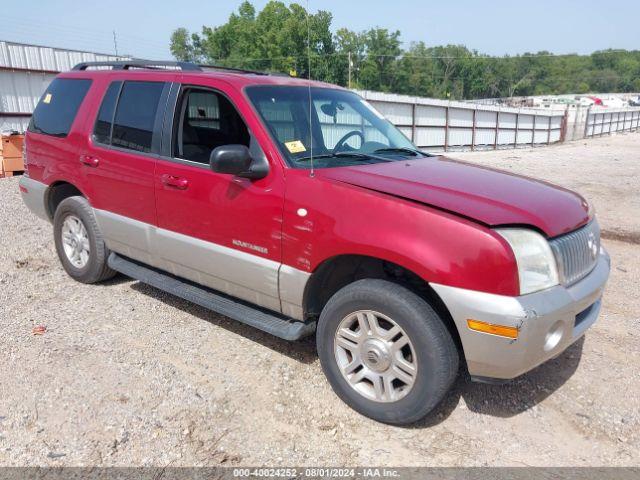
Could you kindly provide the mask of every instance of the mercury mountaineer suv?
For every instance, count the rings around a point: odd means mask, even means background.
[[[610,267],[592,208],[579,194],[551,184],[422,152],[357,93],[324,83],[244,71],[202,68],[188,62],[128,62],[83,63],[54,78],[35,109],[26,137],[26,173],[19,182],[24,202],[35,214],[52,222],[56,250],[67,274],[82,283],[102,282],[118,272],[290,341],[315,334],[321,366],[336,394],[358,412],[385,423],[406,424],[422,418],[438,404],[455,380],[462,361],[475,381],[499,381],[515,378],[565,350],[596,321]]]

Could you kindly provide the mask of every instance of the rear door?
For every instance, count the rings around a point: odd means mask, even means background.
[[[57,77],[50,84],[41,98],[32,116],[26,137],[26,158],[29,177],[35,180],[47,183],[62,178],[77,184],[77,152],[79,141],[82,137],[82,126],[85,115],[83,111],[87,108],[85,99],[94,81],[88,78],[71,78]]]
[[[163,156],[158,160],[155,178],[159,229],[157,233],[158,251],[167,269],[178,275],[270,309],[279,311],[278,274],[281,258],[281,236],[284,181],[281,167],[270,154],[268,143],[257,138],[248,117],[251,112],[240,112],[239,108],[245,101],[241,95],[224,82],[211,79],[203,86],[185,84],[177,86],[169,103],[175,106],[175,113],[166,117],[163,141]],[[270,171],[266,178],[254,180],[216,173],[210,170],[208,161],[211,151],[216,147],[228,144],[242,144],[248,146],[254,157],[262,156],[270,163]]]
[[[150,232],[156,224],[156,215],[154,189],[154,174],[156,159],[160,151],[161,129],[164,107],[171,83],[162,81],[137,81],[112,77],[102,90],[104,94],[94,117],[95,121],[85,147],[80,154],[81,168],[98,221],[110,249],[132,258],[152,263]]]

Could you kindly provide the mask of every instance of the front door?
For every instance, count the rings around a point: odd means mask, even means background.
[[[177,275],[273,310],[280,311],[278,291],[278,271],[281,260],[281,236],[284,183],[281,167],[267,156],[231,99],[232,92],[226,92],[221,88],[207,88],[184,85],[178,91],[172,129],[165,128],[163,142],[170,140],[170,146],[156,164],[155,185],[158,225],[157,248],[165,269]],[[253,156],[265,156],[271,165],[268,176],[257,181],[214,172],[209,169],[209,155],[214,148],[229,144],[243,144],[250,148]]]

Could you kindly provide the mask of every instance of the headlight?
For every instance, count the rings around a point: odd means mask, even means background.
[[[533,230],[514,228],[505,228],[496,230],[511,246],[517,262],[521,295],[534,292],[557,285],[559,280],[556,261],[548,242],[543,236]]]

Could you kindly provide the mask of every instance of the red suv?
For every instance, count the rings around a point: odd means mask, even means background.
[[[119,272],[287,340],[315,334],[322,368],[336,393],[354,409],[379,421],[400,424],[416,421],[432,410],[450,388],[463,361],[474,380],[499,381],[519,376],[566,349],[597,320],[610,259],[601,247],[598,225],[590,205],[576,193],[550,184],[422,152],[358,94],[327,84],[254,72],[201,68],[190,63],[107,62],[81,65],[55,78],[39,102],[26,135],[27,174],[19,181],[24,201],[34,213],[53,222],[55,245],[63,267],[73,279],[86,283],[100,282]]]

